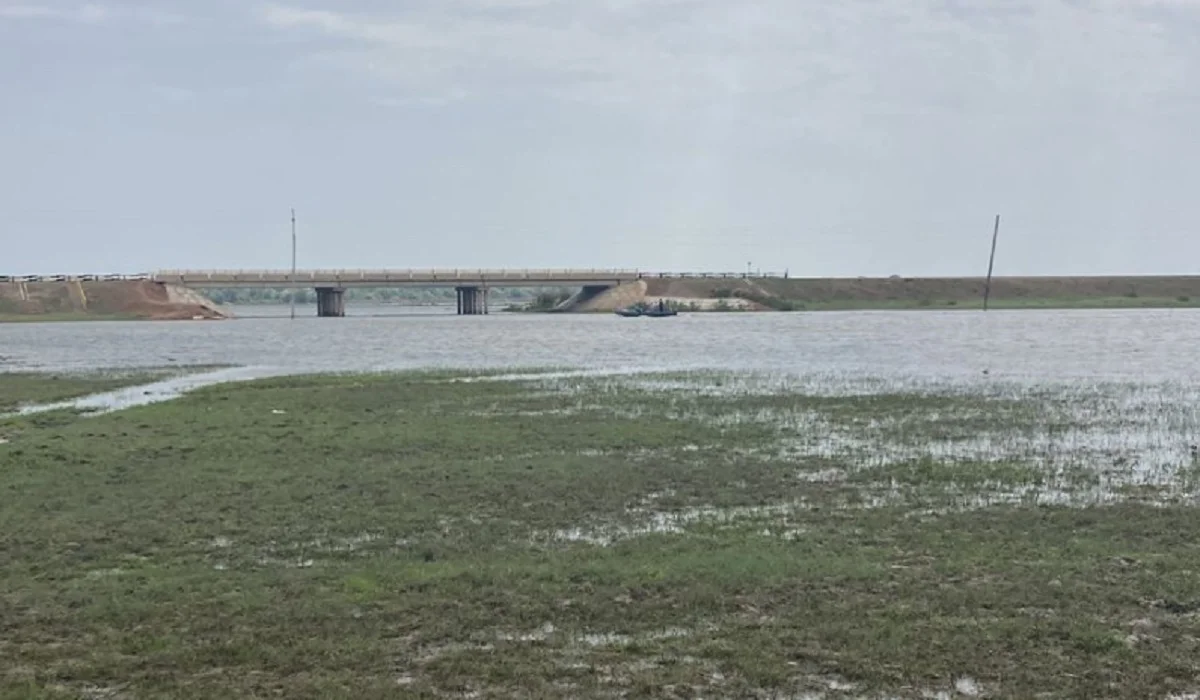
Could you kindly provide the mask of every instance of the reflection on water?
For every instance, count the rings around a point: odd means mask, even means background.
[[[693,314],[667,319],[628,319],[609,314],[587,315],[498,314],[462,318],[438,309],[399,307],[358,308],[357,313],[409,313],[395,316],[355,316],[341,319],[287,318],[285,306],[281,318],[243,318],[225,322],[124,322],[0,325],[0,370],[57,370],[199,364],[265,367],[291,372],[398,369],[433,367],[543,367],[662,370],[718,369],[826,377],[834,381],[879,378],[891,383],[942,381],[979,385],[1004,380],[1032,383],[1094,380],[1197,382],[1200,372],[1200,310],[1037,311],[955,312],[929,311]]]
[[[452,300],[449,304],[429,304],[425,305],[362,303],[348,302],[346,310],[347,315],[352,318],[422,317],[434,315],[456,315],[456,307]],[[223,305],[221,308],[237,319],[247,319],[290,318],[292,314],[289,305]],[[296,315],[299,319],[315,317],[315,305],[307,304],[297,304]],[[489,307],[492,313],[500,313],[502,308],[493,304]]]

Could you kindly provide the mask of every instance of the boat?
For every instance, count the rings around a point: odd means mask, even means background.
[[[660,301],[654,305],[639,304],[625,308],[615,310],[616,314],[623,317],[642,317],[642,316],[655,318],[676,316],[679,313],[664,302]]]

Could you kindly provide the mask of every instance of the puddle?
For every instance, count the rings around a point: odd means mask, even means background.
[[[418,654],[414,660],[417,665],[426,665],[444,657],[470,653],[489,653],[495,651],[495,647],[492,643],[478,642],[450,642],[426,647]]]
[[[1029,507],[1052,506],[1075,507],[1110,505],[1133,500],[1133,496],[1120,493],[1107,484],[1084,488],[1069,488],[1065,485],[1008,485],[993,483],[965,486],[955,484],[920,486],[878,482],[858,484],[856,489],[811,502],[801,498],[786,502],[756,506],[699,506],[670,511],[659,511],[641,507],[627,508],[624,521],[595,522],[533,535],[534,542],[553,541],[607,547],[626,540],[653,535],[685,535],[697,528],[740,528],[764,537],[793,541],[805,537],[808,529],[792,521],[792,517],[818,508],[831,511],[866,511],[884,508],[904,508],[912,518],[1002,507]],[[1200,503],[1200,494],[1163,491],[1138,501],[1155,505],[1195,505]]]
[[[812,483],[838,483],[846,480],[847,474],[845,470],[834,468],[829,468],[808,472],[802,471],[797,474],[797,480]]]
[[[857,686],[844,680],[833,678],[835,679],[828,679],[826,682],[827,687],[832,691],[851,691],[855,690]]]
[[[617,633],[596,633],[582,635],[575,640],[577,644],[591,648],[614,647],[625,647],[639,642],[658,641],[687,638],[693,635],[692,630],[680,628],[668,628],[661,631],[638,635],[629,635]]]
[[[258,566],[274,568],[297,569],[307,569],[312,568],[318,564],[314,559],[293,559],[289,560],[272,557],[260,557],[255,562]]]
[[[620,377],[632,377],[640,375],[662,374],[666,369],[642,368],[636,369],[594,369],[552,370],[541,372],[520,372],[462,377],[442,381],[449,383],[510,382],[537,381],[551,381],[573,379]]]
[[[1015,397],[1026,393],[1033,388],[1045,388],[1046,382],[991,381],[984,383],[974,380],[909,376],[879,377],[866,374],[826,373],[769,373],[755,372],[741,373],[699,371],[691,373],[660,373],[656,376],[648,376],[644,373],[612,374],[610,383],[612,390],[632,390],[658,394],[679,394],[700,397],[731,398],[800,395],[826,397],[856,397],[897,394],[918,395],[959,395],[1003,397]]]
[[[390,539],[379,533],[364,532],[344,537],[327,536],[288,542],[273,541],[260,545],[240,543],[227,536],[217,536],[210,539],[193,542],[194,546],[204,549],[217,570],[225,570],[231,566],[230,560],[244,560],[261,567],[292,569],[306,569],[327,566],[341,559],[397,551],[411,546],[413,542],[402,539]]]
[[[633,643],[633,637],[627,635],[615,633],[597,633],[595,634],[587,634],[580,637],[579,641],[582,645],[590,647],[627,646]]]
[[[113,577],[117,577],[125,575],[129,571],[119,568],[112,568],[108,569],[92,570],[87,573],[87,578],[94,580]]]
[[[501,641],[520,642],[543,642],[549,639],[556,632],[556,628],[552,623],[547,622],[537,629],[528,633],[518,634],[501,633],[497,635],[497,639]]]
[[[977,682],[973,679],[969,677],[961,677],[955,683],[955,690],[961,695],[969,697],[976,697],[980,695],[980,689]]]
[[[529,410],[514,410],[496,407],[485,410],[465,411],[463,415],[482,418],[511,417],[531,418],[551,416],[573,416],[604,411],[608,408],[599,404],[581,404],[573,406],[551,409]]]
[[[284,374],[279,370],[251,367],[223,369],[175,377],[143,385],[124,388],[119,390],[90,395],[61,402],[23,406],[15,414],[0,414],[0,418],[18,415],[25,416],[59,410],[76,410],[95,415],[109,413],[135,407],[174,400],[191,391],[212,385],[265,378]]]
[[[762,521],[770,526],[759,532],[764,536],[796,539],[802,536],[803,529],[788,526],[787,515],[810,508],[810,505],[802,501],[769,505],[721,507],[709,506],[690,507],[674,511],[653,510],[640,507],[627,509],[626,514],[634,523],[601,523],[557,530],[551,533],[551,539],[563,542],[574,542],[608,547],[622,540],[657,534],[677,535],[686,533],[689,525],[703,525],[731,527],[746,522]]]
[[[385,548],[393,544],[400,547],[399,543],[390,543],[379,533],[366,532],[346,537],[328,537],[316,538],[302,542],[280,543],[271,543],[267,549],[272,552],[302,552],[332,554],[339,554],[360,553],[367,550],[380,548],[370,546],[377,543]]]
[[[85,700],[107,700],[121,697],[124,687],[115,687],[101,686],[86,684],[79,691],[79,696]]]

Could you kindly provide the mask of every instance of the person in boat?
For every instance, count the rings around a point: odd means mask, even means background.
[[[665,303],[663,299],[658,300],[658,311],[661,313],[665,313],[666,308]]]

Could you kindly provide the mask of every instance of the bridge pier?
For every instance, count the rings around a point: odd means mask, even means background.
[[[345,317],[345,288],[321,287],[316,289],[317,295],[317,305],[318,317]]]
[[[488,288],[474,287],[456,287],[457,313],[461,315],[488,315]]]

